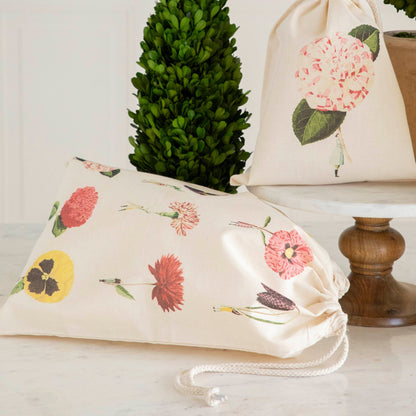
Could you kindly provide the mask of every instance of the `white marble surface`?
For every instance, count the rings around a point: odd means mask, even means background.
[[[285,207],[342,215],[360,217],[388,218],[407,217],[416,217],[416,181],[405,181],[403,182],[373,182],[349,183],[336,185],[302,186],[253,186],[248,188],[251,192],[260,198]]]
[[[414,389],[416,378],[416,327],[381,329],[350,327],[349,332],[351,347],[348,361],[336,374],[316,378],[294,379],[238,375],[206,375],[199,379],[203,384],[220,386],[229,398],[228,402],[216,408],[207,408],[201,401],[182,395],[174,389],[172,381],[177,371],[197,364],[227,361],[266,361],[267,357],[238,352],[142,344],[34,337],[0,337],[0,416],[168,416],[175,415],[196,416],[215,415],[264,416],[321,416],[416,415],[416,396]],[[4,301],[24,265],[27,256],[42,227],[38,225],[4,225],[0,230],[0,305]],[[336,216],[312,214],[291,210],[288,214],[316,238],[345,269],[347,264],[335,245],[340,231],[351,223],[350,219]],[[395,275],[402,280],[416,283],[416,277],[413,271],[416,265],[416,220],[395,220],[393,225],[404,235],[408,243],[408,251],[397,264]]]

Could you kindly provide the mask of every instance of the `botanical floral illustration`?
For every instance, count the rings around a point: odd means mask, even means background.
[[[68,295],[72,287],[74,279],[74,266],[69,256],[65,252],[54,250],[44,254],[37,259],[27,273],[14,287],[11,294],[17,293],[24,289],[26,293],[39,302],[48,303],[55,303],[60,301]]]
[[[187,230],[190,230],[199,224],[199,215],[196,208],[195,204],[188,202],[176,202],[169,203],[170,212],[153,212],[147,209],[140,205],[132,203],[129,203],[125,205],[122,205],[120,211],[125,211],[135,209],[143,211],[149,214],[156,214],[160,216],[167,217],[172,219],[170,226],[174,228],[177,234],[183,236],[187,236]]]
[[[315,40],[301,49],[298,69],[295,74],[299,91],[303,97],[293,114],[292,122],[294,133],[302,145],[313,143],[327,138],[337,132],[335,147],[330,162],[335,167],[335,176],[338,176],[339,167],[344,163],[344,155],[348,160],[352,160],[347,151],[341,128],[347,112],[352,110],[366,98],[372,87],[375,75],[375,69],[374,62],[378,55],[380,47],[379,38],[379,30],[369,25],[362,25],[353,29],[349,34],[335,33]]]
[[[287,320],[283,322],[279,319],[284,315],[287,316],[289,312],[296,310],[299,314],[299,310],[294,302],[291,300],[262,283],[263,288],[267,291],[257,294],[257,300],[262,306],[235,307],[227,306],[215,307],[212,309],[216,312],[230,312],[236,315],[242,315],[261,322],[279,325],[289,322]]]
[[[113,167],[111,167],[94,162],[83,159],[77,157],[76,159],[82,162],[85,168],[94,171],[96,171],[105,176],[110,177],[110,178],[115,176],[120,173],[120,169]]]
[[[147,285],[154,286],[152,290],[152,299],[156,300],[164,312],[180,310],[184,300],[183,284],[184,280],[183,274],[182,265],[178,258],[171,254],[162,256],[160,260],[157,260],[154,266],[148,265],[148,269],[155,279],[157,283],[134,283],[124,282],[120,279],[101,279],[100,282],[115,286],[117,293],[134,301],[133,295],[124,286],[136,286]]]
[[[60,235],[68,228],[78,227],[86,223],[86,222],[91,216],[98,200],[98,194],[94,187],[87,186],[83,188],[78,188],[64,204],[59,215],[57,215],[53,226],[52,232],[56,237]],[[50,220],[57,214],[60,204],[58,200],[53,207],[49,219]]]
[[[311,250],[296,230],[287,231],[281,230],[276,232],[272,232],[265,228],[270,224],[270,217],[268,216],[263,227],[261,227],[240,221],[231,223],[232,225],[244,228],[251,228],[258,229],[261,233],[262,238],[265,246],[265,252],[264,257],[267,265],[282,278],[286,280],[290,279],[302,273],[307,265],[313,261],[313,254]],[[271,235],[267,243],[265,233]]]

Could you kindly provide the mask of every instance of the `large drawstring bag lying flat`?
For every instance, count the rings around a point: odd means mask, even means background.
[[[381,22],[374,0],[302,0],[294,3],[273,28],[269,38],[262,96],[260,127],[251,168],[243,174],[233,176],[231,182],[235,185],[326,184],[361,181],[384,181],[416,179],[416,169],[409,129],[402,97],[384,41]]]
[[[204,398],[209,405],[216,405],[224,399],[217,389],[197,386],[195,377],[202,372],[223,372],[268,375],[301,376],[323,375],[336,370],[345,362],[348,349],[346,330],[347,319],[337,300],[348,290],[348,280],[319,244],[283,214],[249,193],[230,195],[164,177],[114,168],[75,158],[69,166],[45,228],[0,313],[0,335],[22,334],[152,343],[238,350],[278,357],[271,363],[231,363],[201,366],[179,373],[175,383],[181,391]],[[304,359],[302,352],[314,346],[314,359]]]

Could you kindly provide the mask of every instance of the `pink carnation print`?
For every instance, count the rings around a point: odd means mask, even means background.
[[[298,69],[295,75],[298,84],[298,88],[310,107],[322,111],[339,111],[344,112],[354,109],[368,94],[372,86],[375,74],[373,55],[369,47],[359,39],[350,35],[335,33],[335,34],[318,39],[303,47],[300,52],[300,60]]]
[[[103,165],[102,164],[90,161],[84,161],[83,164],[85,168],[91,170],[101,172],[108,172],[112,171],[117,169],[116,168]]]
[[[139,204],[131,203],[125,204],[121,206],[120,211],[124,211],[136,209],[143,211],[149,214],[156,214],[160,216],[169,218],[172,220],[170,224],[172,228],[174,228],[177,234],[181,236],[187,236],[187,231],[197,226],[199,222],[199,215],[195,204],[188,202],[178,202],[176,201],[169,204],[170,212],[153,212]]]
[[[79,158],[75,158],[80,161],[86,169],[97,172],[107,177],[111,178],[115,176],[120,173],[120,169],[113,167],[108,166],[98,163]]]
[[[59,215],[57,215],[53,226],[52,233],[57,237],[61,234],[68,228],[78,227],[86,223],[86,222],[91,216],[98,200],[98,194],[94,187],[88,186],[83,188],[78,188],[65,203]],[[58,200],[54,205],[51,215],[49,219],[56,215],[59,204]]]
[[[313,255],[311,250],[296,230],[286,231],[281,230],[273,233],[266,247],[264,256],[267,264],[272,270],[278,273],[283,279],[288,280],[302,273],[306,265],[313,260]]]
[[[199,222],[199,217],[196,208],[195,204],[188,202],[174,202],[169,205],[170,209],[178,214],[178,216],[172,220],[171,225],[176,231],[178,235],[186,236],[186,231],[191,229],[195,227]]]

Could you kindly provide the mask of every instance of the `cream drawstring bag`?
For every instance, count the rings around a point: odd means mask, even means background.
[[[291,7],[277,23],[270,34],[262,95],[260,127],[251,169],[243,174],[233,176],[230,181],[234,185],[325,184],[360,181],[384,181],[416,178],[416,168],[403,100],[384,42],[380,19],[376,5],[373,0],[299,0]]]
[[[229,195],[168,178],[109,167],[75,158],[69,166],[47,223],[9,297],[0,311],[0,335],[22,334],[153,343],[240,350],[282,358],[269,364],[235,363],[199,366],[178,376],[175,385],[181,390],[204,398],[210,406],[223,400],[217,389],[195,386],[194,377],[203,372],[220,372],[307,376],[325,374],[338,369],[345,361],[348,349],[346,330],[347,319],[337,300],[348,290],[348,280],[323,249],[306,233],[280,212],[248,193]],[[306,360],[300,354],[327,337],[313,359]]]

